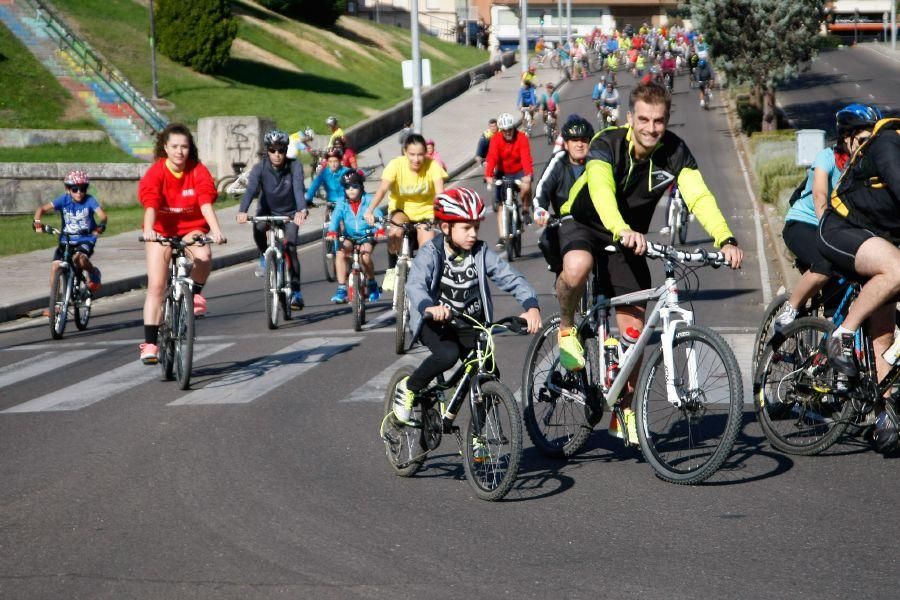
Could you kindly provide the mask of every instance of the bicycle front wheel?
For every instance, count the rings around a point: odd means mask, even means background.
[[[728,457],[741,427],[743,404],[743,385],[739,368],[732,351],[718,333],[700,326],[686,326],[678,329],[674,337],[672,349],[673,369],[668,375],[680,402],[680,407],[670,402],[667,389],[667,370],[664,365],[662,345],[657,346],[644,366],[638,380],[636,414],[638,435],[643,455],[660,479],[677,484],[696,484],[710,477]]]
[[[330,217],[330,211],[326,216],[326,222],[323,226],[322,251],[323,261],[323,265],[325,277],[328,282],[332,282],[336,281],[336,269],[335,265],[336,245],[336,241],[325,237],[328,227],[328,220]]]
[[[395,352],[398,354],[404,354],[406,350],[406,339],[409,322],[409,310],[405,293],[405,286],[407,278],[409,266],[407,260],[399,261],[396,267],[395,292],[395,309],[396,313],[395,334]]]
[[[559,364],[559,349],[558,345],[559,315],[550,318],[541,331],[534,337],[526,355],[523,373],[522,398],[526,429],[533,444],[543,455],[555,458],[562,458],[574,455],[585,446],[592,430],[591,411],[586,400],[591,389],[589,383],[591,360],[585,370],[571,373]]]
[[[266,255],[266,269],[264,285],[266,320],[268,329],[277,329],[279,325],[279,301],[281,294],[278,279],[278,270],[279,266],[274,254],[270,253]]]
[[[62,339],[66,324],[69,300],[68,275],[68,270],[61,267],[57,268],[51,287],[48,307],[50,331],[52,339]]]
[[[478,498],[488,501],[496,501],[502,499],[512,487],[518,474],[522,450],[522,433],[521,416],[512,392],[498,380],[489,380],[480,385],[480,394],[471,405],[472,410],[466,432],[464,459],[464,468],[467,480]]]
[[[826,320],[810,317],[797,319],[783,330],[781,339],[764,347],[754,382],[755,407],[757,418],[766,437],[774,448],[789,454],[812,455],[820,453],[835,443],[848,427],[853,415],[852,403],[831,393],[836,377],[820,347],[820,342],[834,330],[834,325]]]
[[[180,389],[185,390],[189,388],[192,368],[194,333],[193,295],[189,287],[185,284],[182,291],[181,297],[176,304],[176,316],[173,333],[174,349],[174,370]]]

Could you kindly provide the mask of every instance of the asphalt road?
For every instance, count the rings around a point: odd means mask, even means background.
[[[900,483],[896,465],[850,439],[820,458],[787,457],[768,447],[746,404],[746,425],[727,464],[705,486],[681,487],[660,482],[636,453],[626,451],[599,426],[584,453],[565,463],[541,458],[527,441],[519,480],[505,502],[490,504],[476,500],[465,481],[455,445],[448,439],[414,479],[400,479],[389,473],[378,432],[384,386],[393,369],[410,360],[392,354],[392,318],[384,301],[371,310],[368,330],[354,334],[348,309],[327,304],[334,287],[323,280],[316,246],[303,252],[305,310],[275,333],[265,330],[261,286],[249,264],[216,272],[207,287],[210,315],[199,322],[194,384],[184,393],[136,361],[143,295],[138,291],[98,302],[89,330],[50,342],[45,321],[15,323],[0,330],[0,598],[457,598],[461,597],[570,598],[888,598],[897,595],[896,498]],[[724,333],[745,368],[751,340],[770,282],[761,274],[768,261],[757,246],[757,226],[720,100],[706,112],[679,79],[671,127],[688,141],[749,259],[741,272],[702,270],[694,304],[698,321]],[[515,263],[540,290],[545,315],[554,312],[551,284],[531,232],[526,241],[526,260]],[[500,370],[507,384],[517,389],[528,338],[504,337],[498,341]],[[591,115],[590,80],[566,86],[563,111]],[[509,297],[497,293],[497,316],[518,312]],[[544,140],[536,136],[532,144],[541,169],[549,157]],[[692,223],[690,245],[709,244],[704,233]],[[483,238],[494,240],[493,216],[488,218]]]

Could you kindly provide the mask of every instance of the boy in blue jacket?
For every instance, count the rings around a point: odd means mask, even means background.
[[[308,204],[312,204],[315,195],[320,187],[324,186],[328,202],[335,203],[343,199],[344,194],[341,182],[341,177],[351,170],[342,166],[341,161],[344,153],[338,149],[330,148],[325,153],[326,166],[313,178],[309,187],[306,192],[305,199]]]
[[[342,229],[344,237],[358,241],[367,240],[361,246],[360,258],[367,281],[368,300],[375,303],[380,297],[380,291],[374,276],[374,263],[371,255],[376,237],[383,237],[383,230],[377,231],[367,224],[364,217],[372,201],[373,196],[364,192],[364,174],[355,170],[348,170],[341,178],[345,198],[337,203],[332,214],[327,237],[334,240]],[[337,304],[349,302],[347,284],[349,263],[352,257],[352,244],[349,239],[345,239],[335,262],[335,267],[338,284],[337,291],[330,301]],[[375,210],[376,218],[381,218],[384,214],[381,208]]]
[[[414,260],[405,289],[410,308],[410,323],[413,333],[413,342],[420,340],[432,352],[410,376],[399,384],[393,407],[394,415],[400,423],[410,424],[411,410],[418,392],[424,389],[434,377],[450,368],[476,344],[478,332],[467,319],[452,318],[451,308],[482,323],[493,322],[493,310],[487,278],[491,279],[501,289],[512,294],[525,310],[520,316],[527,321],[529,333],[536,333],[542,326],[536,292],[522,274],[512,268],[482,241],[478,240],[478,230],[485,211],[484,202],[474,190],[455,188],[438,195],[435,200],[434,215],[442,231],[423,246]]]

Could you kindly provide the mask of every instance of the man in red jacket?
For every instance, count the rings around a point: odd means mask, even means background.
[[[528,136],[516,129],[514,117],[509,113],[503,113],[498,117],[497,122],[501,135],[495,135],[491,138],[485,164],[484,178],[490,187],[494,180],[504,176],[513,177],[520,182],[520,201],[526,214],[528,213],[528,201],[534,169]],[[502,188],[496,187],[494,208],[496,212],[501,200],[500,195]],[[504,234],[500,218],[498,221],[498,232],[502,243],[498,243],[498,248],[502,249]]]

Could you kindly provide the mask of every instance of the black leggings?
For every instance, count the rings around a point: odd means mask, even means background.
[[[421,391],[438,375],[450,369],[476,345],[478,331],[471,329],[459,330],[449,324],[445,325],[431,321],[425,321],[420,334],[420,339],[423,344],[428,347],[431,353],[419,366],[410,377],[407,383],[407,388],[415,392]]]

